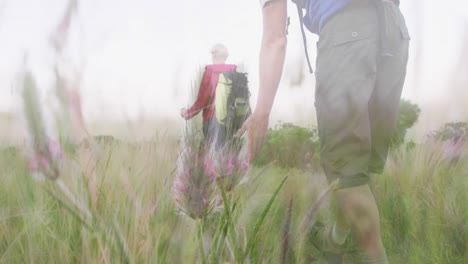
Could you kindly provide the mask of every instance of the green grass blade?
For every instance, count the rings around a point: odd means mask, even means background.
[[[224,204],[225,213],[227,222],[228,229],[230,236],[234,249],[234,253],[236,261],[239,261],[242,255],[241,250],[237,241],[237,236],[235,231],[231,213],[231,207],[228,199],[226,193],[225,189],[222,183],[220,178],[217,178],[216,182],[221,192]]]
[[[266,217],[273,203],[282,187],[289,176],[288,175],[284,177],[284,178],[273,194],[270,199],[257,222],[252,233],[249,238],[245,253],[245,256],[242,258],[244,259],[247,257],[251,250],[254,245],[256,236]]]
[[[203,233],[202,228],[202,224],[200,219],[197,219],[196,223],[197,231],[197,239],[199,244],[199,248],[202,261],[202,264],[207,264],[207,261],[205,253],[203,238],[202,233]]]
[[[325,201],[330,195],[333,191],[335,191],[339,184],[339,179],[334,181],[328,186],[328,187],[318,198],[316,202],[312,208],[307,214],[303,220],[300,226],[299,230],[299,234],[303,234],[307,233],[314,221],[319,210],[324,203]]]
[[[130,263],[134,263],[131,258],[130,255],[128,245],[125,239],[119,226],[118,220],[116,215],[114,215],[113,223],[113,227],[117,241],[121,251],[122,256],[125,261],[125,263],[132,264]]]
[[[94,229],[84,218],[80,216],[80,214],[76,212],[77,211],[71,208],[73,207],[70,206],[58,196],[55,194],[50,190],[46,188],[43,189],[51,196],[63,207],[76,219],[84,226],[89,230],[92,231],[94,231]]]
[[[224,243],[225,239],[225,235],[223,236],[225,228],[227,224],[226,219],[224,214],[222,214],[218,222],[217,228],[213,237],[213,243],[210,252],[210,262],[213,263],[218,263],[219,256],[218,252],[219,245]]]

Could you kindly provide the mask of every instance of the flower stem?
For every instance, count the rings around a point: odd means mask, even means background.
[[[202,228],[202,219],[197,219],[196,223],[197,229],[197,238],[198,240],[200,253],[202,261],[202,264],[207,264],[207,261],[205,253],[203,238],[202,233],[203,233]]]
[[[239,245],[237,241],[237,233],[236,235],[234,224],[233,225],[231,206],[224,187],[221,182],[220,178],[217,178],[217,182],[218,186],[220,189],[224,204],[225,212],[229,233],[234,249],[235,261],[236,263],[242,260],[242,253],[239,247]]]

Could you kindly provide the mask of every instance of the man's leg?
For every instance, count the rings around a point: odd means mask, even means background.
[[[209,120],[203,121],[203,124],[202,129],[205,140],[207,140],[209,136],[209,130],[210,120],[212,119],[207,119]]]
[[[216,124],[216,128],[215,128],[217,132],[216,134],[215,147],[216,151],[220,150],[225,144],[226,142],[226,127],[216,122],[215,122]]]
[[[392,49],[393,55],[379,58],[376,85],[369,101],[369,118],[371,133],[371,154],[369,168],[369,173],[381,173],[384,167],[392,134],[396,125],[399,102],[406,73],[406,68],[408,57],[408,49],[409,37],[403,16],[397,6],[391,3],[385,3],[385,12],[391,13],[387,18],[393,18],[386,21],[387,35],[387,41]],[[337,202],[337,224],[350,227],[361,249],[361,263],[388,263],[385,250],[380,235],[379,212],[373,195],[368,185],[355,187],[338,190],[336,194]]]
[[[343,230],[350,229],[360,249],[360,263],[388,263],[385,249],[381,240],[380,231],[379,212],[373,195],[368,185],[363,185],[355,187],[341,189],[336,192],[337,216],[335,227]]]
[[[217,123],[214,117],[203,122],[203,132],[205,140],[204,140],[206,145],[210,147],[217,142],[216,141],[218,131],[217,127]]]
[[[328,241],[328,245],[341,245],[350,230],[359,245],[362,263],[387,263],[386,254],[381,241],[380,232],[379,215],[375,200],[368,186],[369,179],[368,170],[371,151],[371,128],[369,117],[368,103],[375,87],[377,72],[377,18],[373,5],[363,2],[358,5],[350,7],[331,19],[325,26],[321,33],[318,50],[316,77],[317,81],[316,90],[316,103],[318,127],[321,144],[321,159],[322,165],[329,181],[340,179],[340,190],[336,191],[337,205],[337,218],[333,228],[326,228],[320,237],[322,241]]]
[[[351,44],[351,39],[344,38],[344,42],[335,42],[341,39],[341,35],[357,25],[348,18],[354,15],[343,12],[327,30],[331,36],[320,42],[319,47],[322,51],[317,60],[317,82],[318,96],[317,111],[322,147],[323,166],[329,179],[341,178],[343,188],[336,192],[337,204],[337,219],[331,235],[323,236],[340,245],[346,235],[346,230],[350,229],[361,250],[361,263],[387,263],[386,253],[381,240],[378,208],[372,193],[366,183],[368,172],[377,173],[381,172],[387,155],[389,141],[395,124],[399,100],[404,79],[407,59],[408,35],[404,20],[397,7],[389,3],[386,7],[386,12],[390,12],[387,28],[393,39],[386,39],[395,47],[393,57],[378,58],[379,62],[375,76],[375,85],[370,89],[371,95],[367,94],[369,86],[366,85],[364,77],[370,78],[372,74],[367,74],[362,66],[368,64],[353,65],[353,61],[348,61],[349,56],[336,47],[345,42],[348,53],[361,54],[357,44]],[[334,39],[335,50],[330,51],[327,45],[328,39]],[[328,69],[333,64],[338,65],[337,69],[340,76]],[[355,57],[355,61],[361,63],[369,58],[363,54],[363,57]],[[361,72],[346,71],[342,68],[361,69]],[[356,99],[356,95],[369,104],[365,106]],[[354,16],[357,22],[366,15]],[[358,37],[362,30],[358,29],[354,35]],[[373,50],[370,45],[367,53],[372,54]],[[361,168],[367,162],[368,169]],[[346,79],[348,83],[343,84],[342,79]],[[337,53],[341,61],[336,60]],[[355,13],[364,11],[353,10]],[[345,25],[349,23],[350,29]],[[356,82],[361,79],[361,83]]]

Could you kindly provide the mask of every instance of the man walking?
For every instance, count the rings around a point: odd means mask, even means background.
[[[316,243],[330,263],[342,263],[342,246],[351,232],[360,247],[360,263],[388,263],[387,257],[380,234],[379,212],[373,195],[368,185],[371,175],[380,174],[383,170],[386,159],[391,136],[395,127],[400,98],[405,77],[408,57],[409,35],[397,1],[385,0],[308,0],[299,5],[307,10],[303,23],[309,31],[319,35],[315,75],[316,79],[315,102],[321,148],[321,164],[329,181],[340,179],[339,189],[335,192],[337,208],[335,224],[327,226],[315,225],[312,234]],[[239,133],[247,132],[251,157],[255,158],[263,143],[271,110],[282,72],[286,48],[286,35],[287,5],[286,0],[260,0],[262,6],[263,22],[263,34],[260,55],[260,86],[256,108]]]
[[[221,144],[223,140],[223,135],[219,134],[219,126],[216,120],[215,113],[215,93],[219,78],[220,73],[232,71],[236,70],[237,66],[232,64],[225,64],[229,54],[227,48],[222,44],[216,44],[211,48],[212,62],[213,64],[206,66],[203,75],[196,101],[194,103],[189,109],[181,108],[181,116],[187,120],[191,119],[201,111],[203,111],[203,132],[206,142],[211,143]]]

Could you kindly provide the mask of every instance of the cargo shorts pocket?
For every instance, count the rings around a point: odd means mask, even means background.
[[[376,72],[377,35],[377,31],[374,25],[363,25],[358,26],[353,26],[349,27],[345,30],[335,32],[331,38],[332,46],[330,50],[332,54],[327,59],[331,61],[327,64],[331,64],[328,69],[340,72],[343,77],[356,78],[354,77],[365,78],[369,75]]]
[[[335,46],[339,46],[345,44],[350,43],[375,37],[375,31],[369,28],[368,29],[364,29],[350,30],[345,31],[336,33],[335,34],[333,38],[333,45]]]

